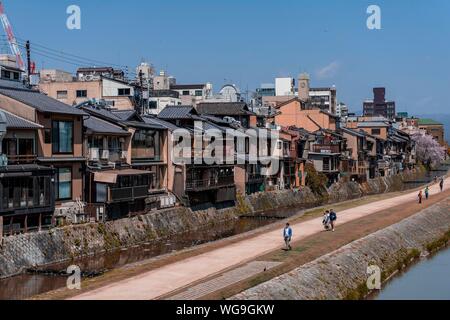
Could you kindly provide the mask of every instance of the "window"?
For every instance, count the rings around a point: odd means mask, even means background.
[[[64,153],[69,154],[73,153],[73,122],[63,121],[52,121],[52,149],[53,153]]]
[[[57,197],[55,197],[59,200],[67,200],[72,198],[72,169],[70,168],[59,168],[57,169],[56,180],[56,186]]]
[[[203,91],[201,90],[196,90],[195,92],[195,96],[199,97],[203,96]]]
[[[44,143],[49,144],[51,143],[51,134],[52,130],[50,129],[45,129],[44,132]]]
[[[57,91],[57,99],[67,99],[68,95],[68,92],[66,91]]]
[[[19,80],[20,78],[20,74],[16,72],[14,74],[13,72],[14,80]]]
[[[185,96],[189,96],[190,95],[190,91],[186,90],[182,92],[182,95]]]
[[[11,72],[6,70],[2,70],[2,78],[9,79],[11,79]]]
[[[131,91],[130,88],[120,88],[122,89],[118,89],[118,96],[129,96],[131,95]]]
[[[87,90],[77,90],[76,93],[76,97],[79,98],[86,98],[87,96]]]
[[[381,129],[372,129],[372,135],[380,135],[381,133]]]

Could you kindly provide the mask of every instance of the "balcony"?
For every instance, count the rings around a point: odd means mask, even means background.
[[[217,179],[213,178],[207,179],[197,179],[187,180],[186,183],[186,190],[189,191],[198,191],[218,188],[231,185],[234,185],[234,176],[222,176],[224,177],[220,177]]]
[[[28,164],[32,164],[36,162],[37,156],[35,155],[7,155],[8,163],[10,165],[17,165]]]
[[[247,179],[247,183],[259,183],[264,181],[264,176],[260,175],[262,174],[253,173],[249,173]]]
[[[313,152],[317,153],[326,154],[336,154],[340,153],[340,146],[338,145],[321,145],[315,144],[317,145],[313,145]]]
[[[110,192],[111,196],[111,202],[132,201],[136,199],[140,199],[145,198],[149,195],[149,187],[147,186],[137,186],[137,187],[115,188],[111,188]]]
[[[89,161],[96,162],[104,161],[107,162],[119,162],[126,161],[127,156],[127,152],[120,149],[106,149],[94,148],[90,148],[88,152],[88,157]]]

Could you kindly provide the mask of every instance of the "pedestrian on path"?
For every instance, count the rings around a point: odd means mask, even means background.
[[[422,190],[421,189],[418,195],[419,203],[420,204],[422,204],[423,194]]]
[[[335,232],[335,226],[337,219],[337,215],[335,211],[333,210],[335,209],[331,209],[330,212],[330,220],[332,231],[333,232]]]
[[[283,235],[286,247],[286,251],[287,249],[288,251],[292,250],[292,248],[290,244],[292,240],[293,233],[292,228],[291,228],[289,223],[287,223],[286,226],[283,231]]]
[[[440,191],[443,192],[444,186],[444,178],[441,178],[439,185],[440,187]]]
[[[325,229],[327,231],[331,230],[331,223],[330,216],[330,212],[327,210],[328,211],[324,212],[323,221],[324,222],[322,222]]]
[[[425,196],[428,201],[429,198],[429,194],[430,190],[428,185],[425,189]]]

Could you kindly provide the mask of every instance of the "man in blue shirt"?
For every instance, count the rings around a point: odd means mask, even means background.
[[[286,251],[287,249],[288,251],[292,250],[292,248],[290,244],[290,243],[292,239],[293,233],[292,228],[291,228],[289,223],[287,223],[286,226],[283,231],[283,235],[286,247]]]

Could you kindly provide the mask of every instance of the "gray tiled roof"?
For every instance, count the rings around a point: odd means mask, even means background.
[[[36,109],[41,112],[45,112],[62,114],[79,115],[85,115],[84,112],[76,108],[70,106],[37,91],[33,90],[15,88],[7,87],[0,87],[0,95],[3,95],[27,105]]]
[[[358,128],[371,127],[389,127],[389,124],[385,122],[362,122],[357,124]]]
[[[197,113],[193,106],[168,106],[165,108],[159,113],[158,118],[163,119],[192,119],[192,115],[196,115]]]
[[[225,116],[230,115],[230,116],[239,115],[249,115],[254,113],[250,112],[245,102],[220,102],[218,103],[201,103],[197,105],[197,110],[200,114],[217,115]]]
[[[136,111],[134,110],[115,110],[117,111],[112,111],[113,114],[118,117],[122,120],[125,121],[129,121],[136,113]]]
[[[128,131],[124,130],[119,126],[113,124],[99,118],[91,116],[87,119],[85,119],[84,123],[84,127],[88,129],[88,131],[92,132],[93,133],[112,134],[119,135],[129,135]]]
[[[103,108],[91,106],[83,106],[82,109],[90,114],[93,114],[99,117],[104,118],[111,120],[115,122],[119,122],[123,120],[117,115],[116,115],[110,111]]]
[[[169,122],[154,117],[146,116],[144,117],[143,118],[144,122],[150,124],[155,124],[160,125],[170,131],[174,131],[181,128]]]
[[[40,125],[33,122],[20,117],[10,113],[4,110],[0,109],[4,114],[6,119],[6,125],[8,129],[40,129],[44,127]]]

